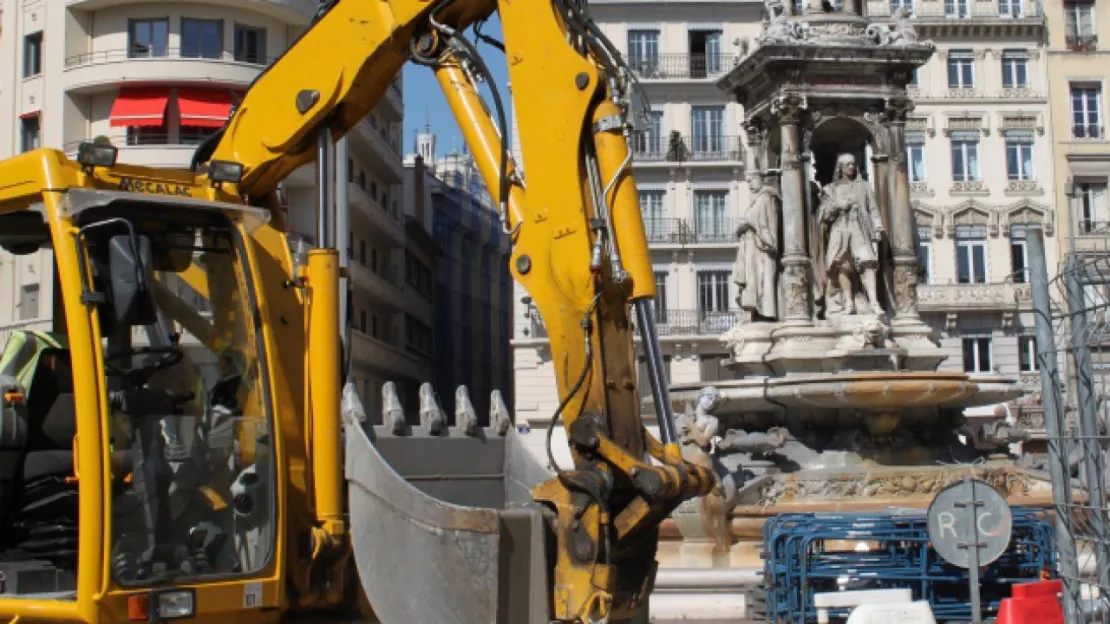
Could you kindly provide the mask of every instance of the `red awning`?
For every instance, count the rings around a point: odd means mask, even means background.
[[[182,126],[188,126],[218,128],[223,126],[229,117],[232,104],[231,91],[226,89],[198,89],[178,88],[178,101]]]
[[[156,88],[142,88],[122,89],[114,102],[110,115],[110,126],[114,127],[129,126],[163,126],[165,113],[170,93],[169,88]]]
[[[40,116],[40,111],[36,110],[36,111],[27,112],[20,115],[20,119],[27,119],[36,118]]]

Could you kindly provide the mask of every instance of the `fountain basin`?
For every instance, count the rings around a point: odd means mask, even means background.
[[[959,409],[993,404],[1018,398],[1024,393],[1016,378],[992,374],[981,375],[935,372],[860,372],[854,373],[800,375],[780,378],[769,377],[722,381],[712,384],[719,392],[719,402],[713,414],[719,416],[757,412],[780,412],[785,408],[804,410],[852,409],[884,412],[926,408]],[[680,413],[687,404],[696,403],[702,384],[676,384],[671,386],[672,406]]]

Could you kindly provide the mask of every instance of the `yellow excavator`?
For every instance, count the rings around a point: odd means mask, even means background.
[[[200,622],[353,621],[416,624],[648,623],[660,523],[683,501],[710,492],[716,477],[681,458],[652,317],[654,283],[630,160],[629,142],[644,106],[631,73],[579,0],[335,0],[323,3],[309,28],[252,85],[223,128],[198,148],[188,171],[119,164],[117,147],[96,141],[81,144],[74,155],[43,148],[0,162],[0,247],[16,257],[51,250],[53,326],[46,332],[15,331],[0,363],[0,622]],[[371,424],[345,374],[339,288],[341,278],[329,147],[366,116],[409,60],[433,70],[468,142],[512,242],[511,271],[535,303],[548,331],[560,402],[548,430],[548,467],[531,457],[497,401],[490,426],[446,421],[430,398],[417,415],[385,385],[381,424]],[[480,25],[498,13],[506,58],[526,176],[509,155],[504,103],[494,87],[492,116],[476,85],[491,76],[467,30],[481,38]],[[301,264],[290,254],[279,184],[294,170],[312,162],[317,169],[317,245]],[[639,412],[633,334],[640,335],[659,420],[658,439],[645,428]],[[550,432],[563,419],[574,467],[562,468],[552,458]]]

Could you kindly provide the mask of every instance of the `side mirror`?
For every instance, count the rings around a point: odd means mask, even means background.
[[[150,243],[148,238],[144,236],[135,237],[126,234],[113,236],[109,239],[109,266],[112,302],[117,326],[137,326],[150,325],[157,322],[157,313],[152,295],[149,289],[152,278]]]

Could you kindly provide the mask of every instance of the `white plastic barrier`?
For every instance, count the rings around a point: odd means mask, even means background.
[[[818,624],[829,624],[829,609],[855,607],[849,616],[846,624],[936,624],[928,603],[924,601],[912,602],[912,594],[910,589],[887,589],[883,590],[866,590],[820,593],[814,595],[814,603],[818,613]]]

